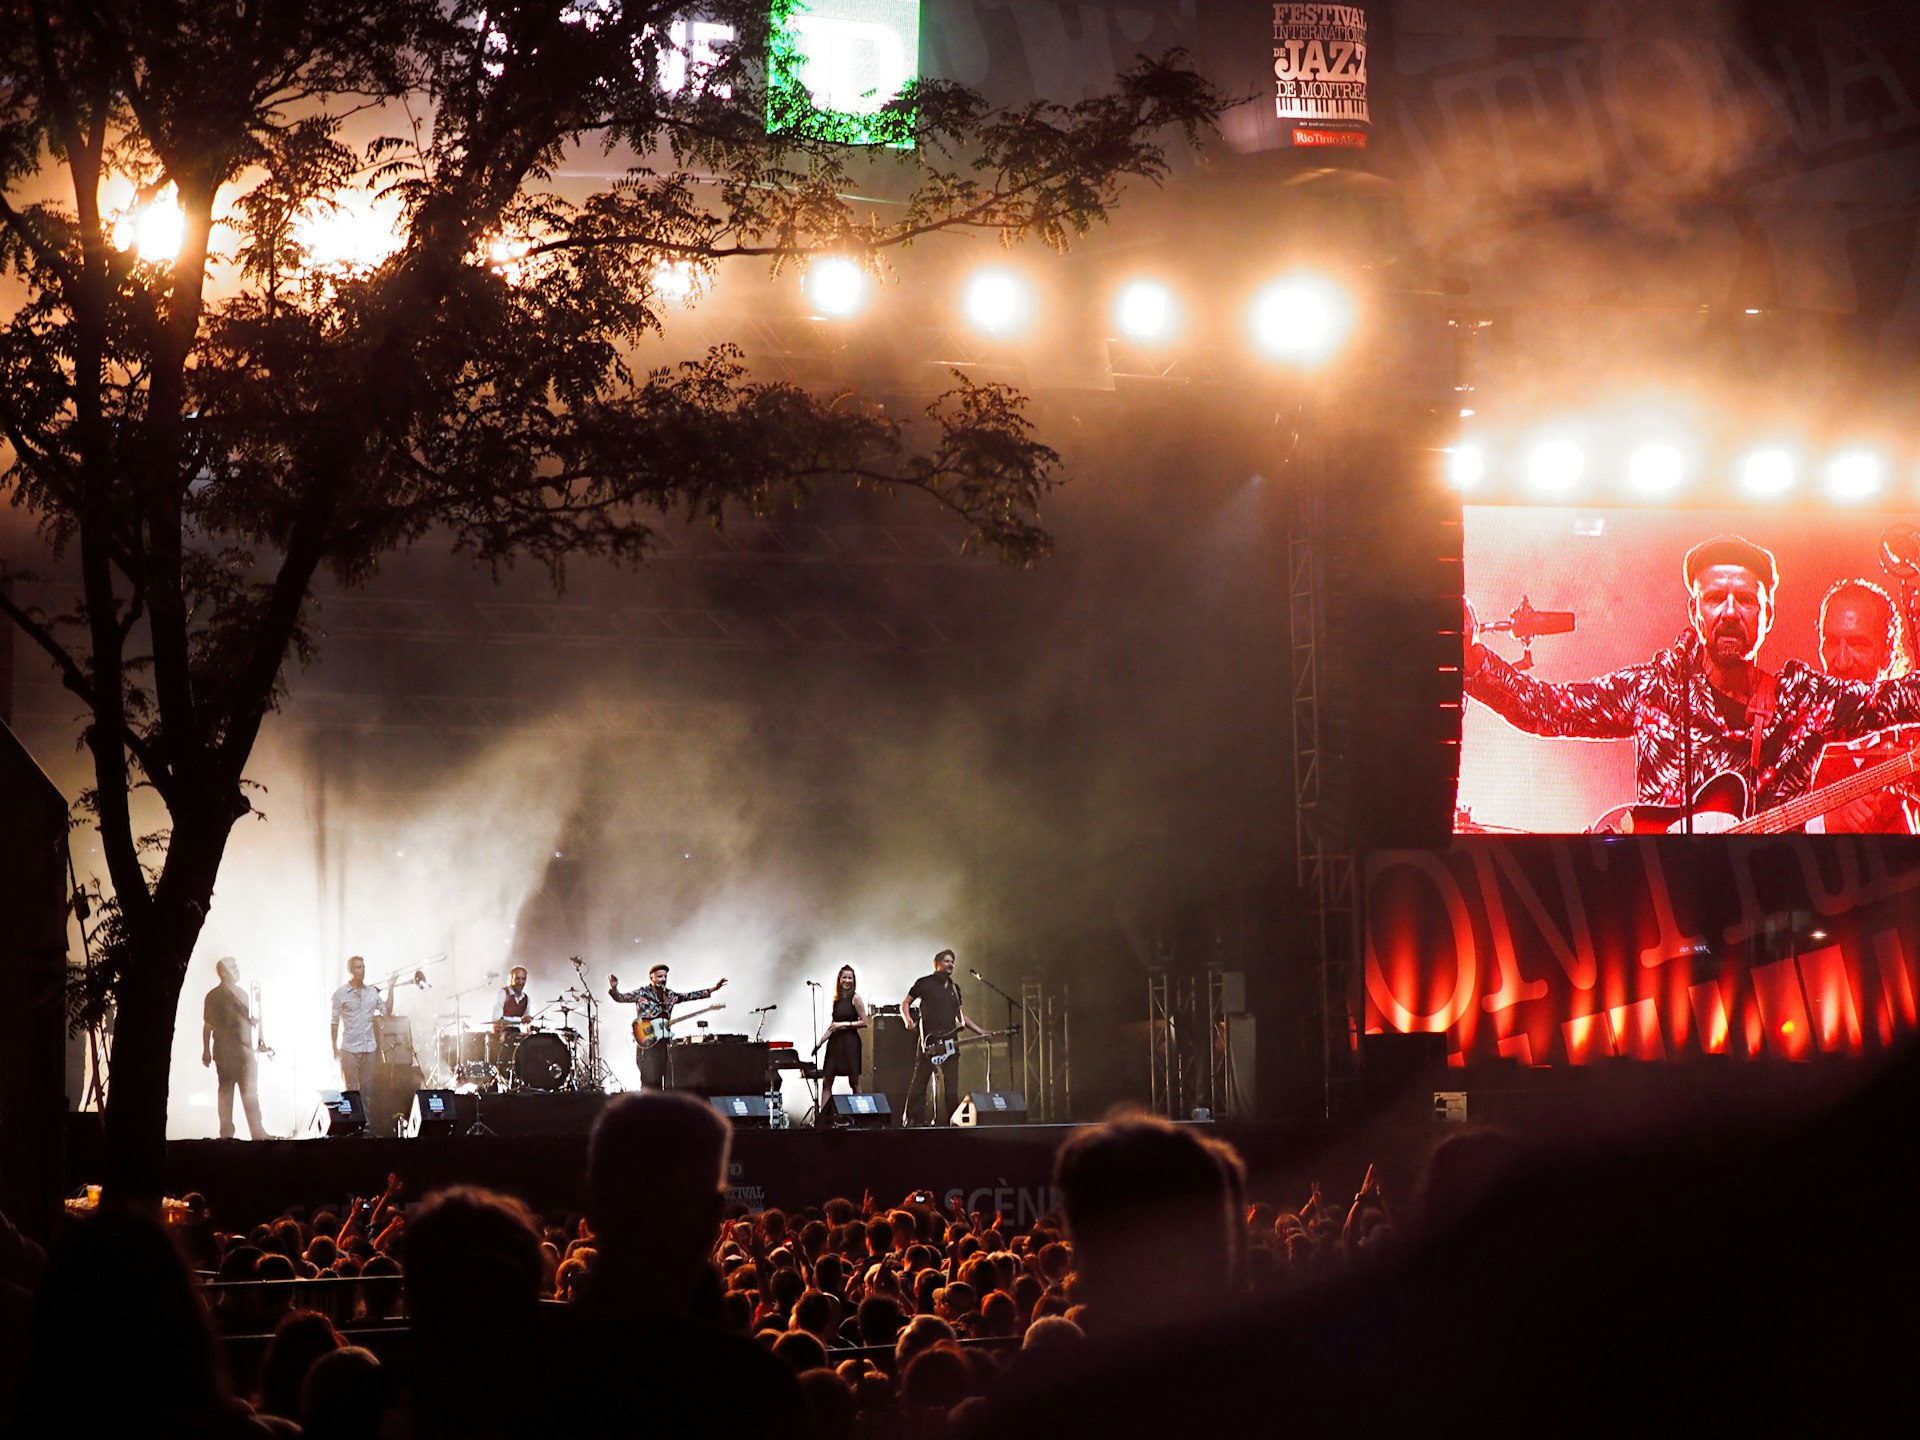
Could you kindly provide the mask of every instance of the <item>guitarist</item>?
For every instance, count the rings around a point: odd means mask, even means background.
[[[901,1007],[901,1016],[909,1032],[917,1034],[919,1042],[902,1116],[902,1125],[911,1125],[924,1114],[935,1057],[963,1028],[981,1036],[986,1033],[964,1013],[960,988],[951,979],[957,958],[951,949],[942,950],[934,957],[932,973],[916,979]],[[946,1124],[945,1118],[935,1113],[931,1122],[936,1125]]]
[[[682,993],[668,988],[669,967],[663,963],[653,965],[649,972],[649,984],[626,993],[619,989],[617,976],[609,976],[608,993],[615,1002],[635,1004],[637,1021],[670,1021],[673,1008],[684,1002],[708,998],[728,983],[724,976],[706,989]],[[656,1044],[649,1047],[636,1046],[636,1056],[644,1088],[665,1088],[668,1080],[668,1046]]]
[[[1528,677],[1474,641],[1471,608],[1465,626],[1464,692],[1520,729],[1542,736],[1635,741],[1638,800],[1644,803],[1687,808],[1705,781],[1728,772],[1746,785],[1748,813],[1768,810],[1808,792],[1823,747],[1897,725],[1920,723],[1920,673],[1877,683],[1839,680],[1792,659],[1774,676],[1756,662],[1773,620],[1779,571],[1773,553],[1737,535],[1721,534],[1694,546],[1682,560],[1691,626],[1673,646],[1646,661],[1579,684],[1551,684]]]

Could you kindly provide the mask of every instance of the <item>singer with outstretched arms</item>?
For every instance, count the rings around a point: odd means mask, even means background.
[[[1682,561],[1691,625],[1669,648],[1642,662],[1583,683],[1559,684],[1537,681],[1477,643],[1471,605],[1464,626],[1463,690],[1469,698],[1487,706],[1518,728],[1541,736],[1635,740],[1638,805],[1610,813],[1595,828],[1726,830],[1743,819],[1774,810],[1808,791],[1825,745],[1920,721],[1920,673],[1875,683],[1841,680],[1790,658],[1776,676],[1756,663],[1772,622],[1779,574],[1773,553],[1736,535],[1719,535],[1693,547]]]
[[[918,1042],[901,1124],[910,1125],[923,1122],[932,1073],[935,1067],[953,1056],[958,1032],[964,1028],[979,1036],[987,1033],[964,1013],[960,988],[951,978],[957,960],[953,951],[947,948],[934,956],[934,971],[917,979],[901,1006],[901,1016],[909,1032],[917,1034]],[[945,1124],[945,1117],[936,1114],[931,1117],[934,1124]]]
[[[649,1022],[670,1021],[674,1007],[685,1002],[708,998],[728,983],[724,976],[708,988],[691,992],[678,992],[668,988],[669,967],[665,963],[653,965],[649,972],[649,984],[626,993],[619,989],[617,976],[609,976],[608,993],[616,1003],[635,1004],[637,1025]],[[636,1057],[644,1088],[665,1088],[668,1082],[669,1049],[665,1044],[636,1044]]]

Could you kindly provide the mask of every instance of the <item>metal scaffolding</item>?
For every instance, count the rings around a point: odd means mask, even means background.
[[[1069,986],[1028,975],[1021,981],[1021,1003],[1024,1014],[1021,1036],[1022,1078],[1030,1119],[1043,1122],[1063,1122],[1071,1119],[1070,1084]]]
[[[1292,491],[1288,541],[1289,596],[1295,808],[1296,881],[1305,899],[1308,934],[1317,968],[1320,1014],[1321,1112],[1330,1119],[1341,1107],[1341,1088],[1350,1082],[1349,990],[1357,951],[1354,854],[1326,804],[1322,702],[1325,678],[1320,648],[1326,633],[1324,548],[1326,517],[1315,471],[1305,466]]]

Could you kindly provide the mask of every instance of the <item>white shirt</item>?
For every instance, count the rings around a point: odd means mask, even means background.
[[[351,1053],[366,1053],[378,1049],[373,1023],[375,1017],[387,1014],[385,1002],[377,987],[366,985],[357,988],[347,982],[334,992],[331,1005],[332,1021],[340,1026],[339,1050]]]

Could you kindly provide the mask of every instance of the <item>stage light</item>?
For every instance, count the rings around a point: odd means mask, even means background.
[[[1128,285],[1119,295],[1115,309],[1115,322],[1121,334],[1131,341],[1163,340],[1172,334],[1176,321],[1176,310],[1172,293],[1168,287],[1156,281],[1137,281]]]
[[[963,312],[970,323],[977,328],[995,334],[1004,334],[1022,327],[1031,319],[1032,307],[1031,293],[1023,280],[1010,272],[996,269],[980,273],[968,281],[963,298]]]
[[[1474,488],[1483,480],[1485,472],[1485,455],[1480,446],[1473,444],[1463,444],[1448,449],[1445,453],[1445,472],[1448,483],[1461,490]]]
[[[654,292],[662,301],[684,307],[691,306],[697,293],[698,279],[691,262],[683,261],[661,262],[656,268],[654,278]]]
[[[351,192],[328,203],[310,205],[294,220],[293,235],[312,267],[354,270],[375,268],[398,250],[403,242],[399,204]],[[489,244],[489,261],[497,268],[509,267],[520,257],[513,254],[516,244],[524,256],[527,242],[502,238]]]
[[[1303,274],[1278,281],[1256,296],[1250,320],[1255,342],[1264,353],[1276,359],[1311,364],[1329,359],[1342,345],[1354,323],[1352,302],[1338,287],[1323,278]]]
[[[857,263],[845,256],[826,256],[809,263],[803,278],[803,293],[818,315],[842,318],[856,314],[866,304],[870,279]]]
[[[1865,500],[1879,492],[1883,479],[1883,466],[1878,458],[1865,452],[1855,451],[1836,456],[1830,463],[1827,471],[1829,491],[1834,498],[1845,501]]]
[[[1530,482],[1539,489],[1551,491],[1566,491],[1576,486],[1584,475],[1586,458],[1580,447],[1571,440],[1560,439],[1543,442],[1532,451],[1527,460],[1527,475]]]
[[[1641,446],[1628,458],[1627,481],[1635,489],[1649,495],[1670,492],[1680,484],[1684,473],[1684,460],[1679,450],[1670,444],[1655,443]]]
[[[1787,451],[1777,448],[1766,448],[1749,453],[1742,464],[1741,481],[1743,487],[1750,495],[1769,496],[1782,494],[1794,484],[1795,468],[1793,458]]]
[[[173,187],[169,185],[151,199],[121,214],[114,222],[111,235],[112,244],[119,250],[133,249],[141,260],[153,263],[171,262],[177,257],[184,235],[185,219]]]

